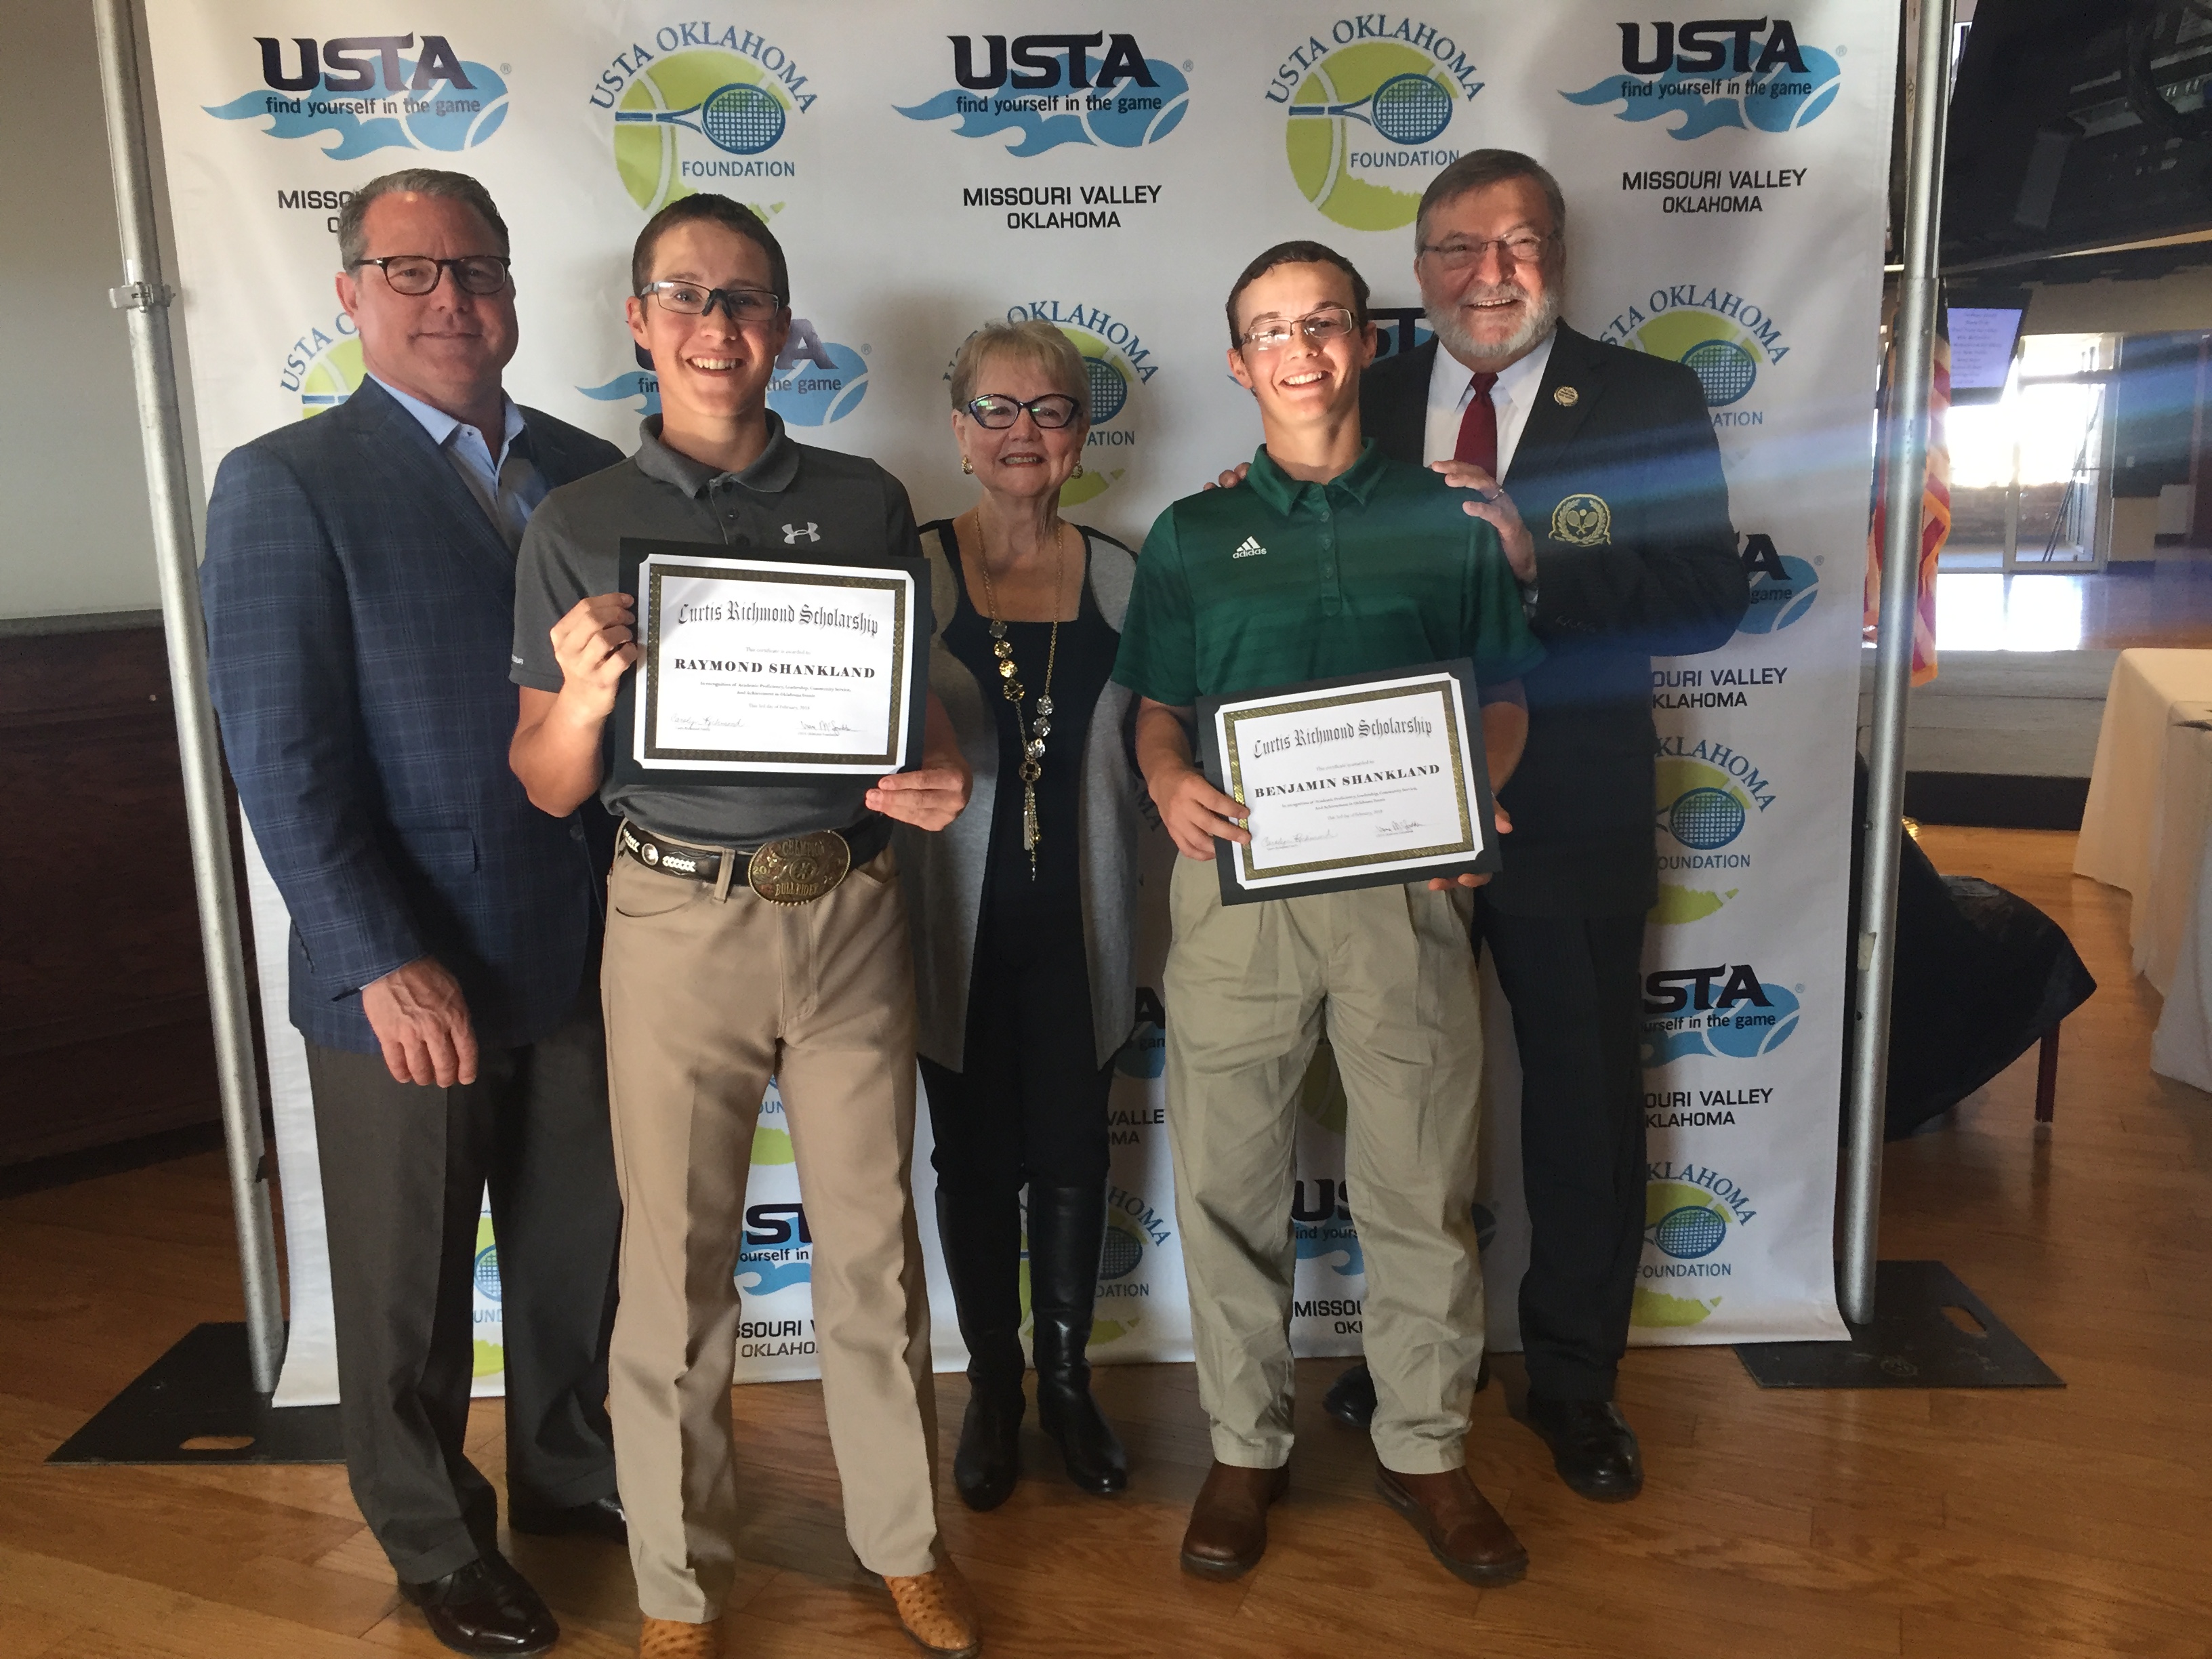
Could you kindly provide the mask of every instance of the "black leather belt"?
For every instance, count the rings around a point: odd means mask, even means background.
[[[772,841],[752,848],[701,845],[661,836],[625,819],[618,830],[617,851],[649,869],[713,886],[719,896],[727,892],[726,865],[732,876],[741,866],[748,886],[758,896],[775,903],[806,903],[834,890],[852,870],[872,861],[890,843],[890,823],[881,815],[872,815],[843,831],[826,830]]]

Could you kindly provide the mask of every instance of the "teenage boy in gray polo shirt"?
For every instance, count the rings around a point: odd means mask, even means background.
[[[631,460],[550,495],[520,550],[513,678],[523,690],[511,761],[534,802],[562,813],[594,792],[624,821],[611,881],[603,986],[616,1155],[625,1213],[609,1395],[648,1659],[718,1655],[716,1621],[732,1581],[738,1508],[728,1399],[739,1305],[733,1277],[757,1111],[771,1073],[780,1078],[812,1238],[814,1310],[829,1425],[854,1553],[887,1583],[908,1633],[933,1654],[972,1654],[980,1643],[972,1603],[938,1539],[933,1488],[933,1403],[928,1310],[908,1177],[915,1075],[912,963],[886,818],[941,830],[964,805],[970,781],[944,712],[932,697],[921,769],[878,779],[690,787],[603,781],[603,735],[622,677],[636,661],[632,600],[617,590],[621,540],[656,538],[865,566],[921,556],[906,491],[874,462],[796,444],[765,404],[767,383],[789,325],[787,271],[779,244],[750,211],[720,195],[692,195],[649,222],[634,252],[630,330],[653,356],[663,404]],[[850,874],[806,902],[773,902],[748,884],[747,857],[767,844],[834,831],[850,847]]]

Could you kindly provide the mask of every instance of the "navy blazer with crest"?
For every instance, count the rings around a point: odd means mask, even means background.
[[[241,807],[290,914],[290,1018],[307,1038],[326,1047],[373,1054],[380,1048],[360,1005],[359,988],[423,955],[434,956],[459,978],[480,1043],[514,1047],[549,1035],[575,1006],[594,948],[612,833],[595,800],[564,820],[532,806],[507,761],[518,704],[510,678],[515,559],[482,506],[414,416],[371,379],[337,409],[258,438],[225,457],[210,496],[203,584],[213,696]],[[550,488],[620,461],[616,447],[534,410],[522,410],[532,456]]]
[[[1586,337],[1562,324],[1503,484],[1534,539],[1537,598],[1529,622],[1548,657],[1524,679],[1530,720],[1526,755],[1499,796],[1514,824],[1488,899],[1508,913],[1560,916],[1625,915],[1644,911],[1656,901],[1654,768],[1656,737],[1650,713],[1650,657],[1706,652],[1728,642],[1748,606],[1748,588],[1729,511],[1726,482],[1699,381],[1686,366]],[[1434,342],[1374,363],[1361,386],[1362,429],[1388,456],[1422,463],[1428,389],[1437,345]]]

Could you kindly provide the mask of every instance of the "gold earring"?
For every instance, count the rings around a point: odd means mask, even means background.
[[[962,470],[964,474],[971,474],[975,471],[972,464],[964,455],[962,463]]]
[[[1085,477],[1085,467],[1079,462],[1074,468],[1071,477],[1076,478]]]

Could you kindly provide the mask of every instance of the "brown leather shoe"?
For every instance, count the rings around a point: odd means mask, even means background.
[[[947,1558],[937,1569],[917,1576],[884,1577],[904,1632],[920,1649],[940,1659],[969,1659],[981,1650],[980,1621],[971,1592],[957,1569]]]
[[[1204,1577],[1229,1581],[1243,1575],[1260,1560],[1267,1546],[1266,1509],[1287,1492],[1287,1468],[1256,1468],[1230,1465],[1215,1461],[1195,1501],[1181,1548],[1181,1565],[1185,1571]]]
[[[1508,1584],[1522,1577],[1528,1567],[1528,1553],[1501,1516],[1474,1485],[1463,1468],[1429,1475],[1396,1473],[1377,1464],[1377,1487],[1382,1497],[1419,1530],[1439,1563],[1467,1583],[1485,1587]]]
[[[659,1619],[647,1615],[642,1619],[639,1643],[639,1659],[721,1659],[722,1650],[718,1621],[699,1623]]]

